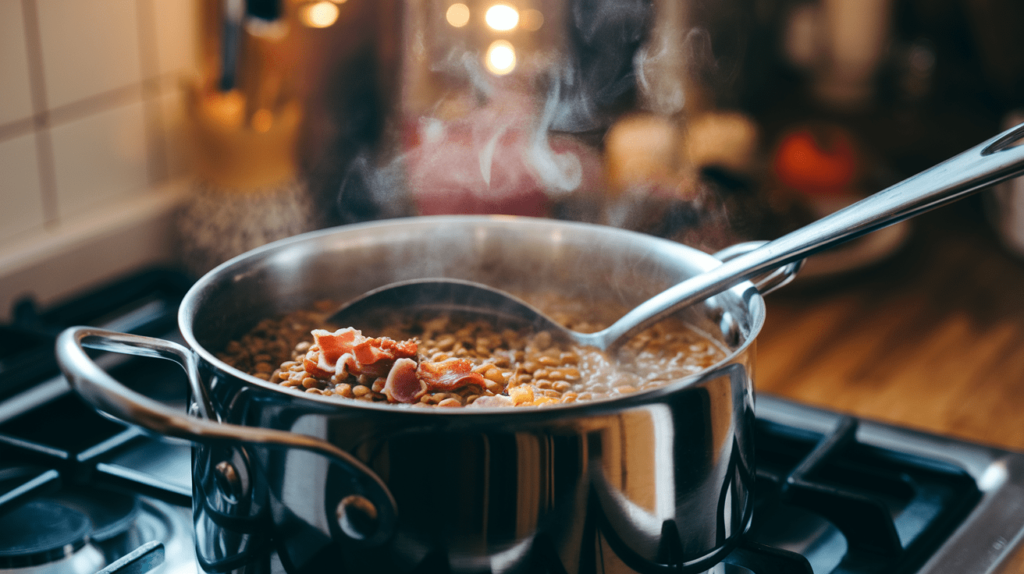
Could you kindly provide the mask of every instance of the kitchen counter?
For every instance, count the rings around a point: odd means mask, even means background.
[[[798,280],[767,298],[767,323],[758,341],[757,391],[893,424],[1024,452],[1024,262],[1003,249],[981,215],[981,204],[977,196],[913,219],[913,233],[904,248],[890,259],[870,269],[823,284]]]

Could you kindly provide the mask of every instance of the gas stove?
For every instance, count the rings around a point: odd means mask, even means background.
[[[16,304],[13,323],[0,326],[0,469],[0,572],[36,574],[115,572],[146,572],[181,574],[196,572],[191,525],[191,445],[185,442],[147,436],[138,429],[97,414],[77,397],[57,370],[52,340],[64,326],[82,322],[143,334],[174,336],[177,305],[191,281],[174,272],[152,269],[41,313],[28,299]],[[110,370],[157,399],[185,408],[187,397],[178,368],[164,361],[108,355],[97,358]]]
[[[117,572],[172,574],[224,570],[200,568],[195,557],[191,516],[191,448],[188,443],[147,435],[132,426],[101,416],[76,397],[58,371],[53,355],[53,338],[66,326],[81,324],[181,341],[176,325],[176,307],[192,282],[174,271],[156,269],[140,273],[53,308],[40,311],[27,299],[16,306],[12,323],[0,327],[0,573],[27,574]],[[858,419],[766,396],[758,397],[755,434],[757,460],[754,517],[750,529],[711,572],[720,574],[831,573],[885,572],[910,573],[1017,572],[1024,563],[1024,455]],[[188,406],[187,383],[178,366],[163,360],[99,354],[96,360],[133,389],[185,410]],[[672,543],[665,544],[661,565],[637,564],[628,557],[617,558],[619,544],[595,528],[593,549],[602,559],[580,562],[606,566],[604,570],[681,572]],[[264,555],[257,551],[230,562],[230,572],[274,572],[281,569],[268,544]],[[446,560],[437,560],[420,568],[424,572],[446,572]],[[565,572],[558,564],[548,564],[549,572]]]

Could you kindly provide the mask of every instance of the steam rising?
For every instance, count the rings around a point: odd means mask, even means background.
[[[560,105],[550,127],[556,130],[571,132],[583,132],[607,127],[615,113],[614,108],[622,106],[636,87],[633,69],[633,55],[641,46],[654,15],[650,2],[643,0],[597,0],[589,2],[573,2],[570,16],[569,39],[573,47],[558,74],[560,85]]]
[[[554,81],[543,110],[538,127],[534,132],[528,152],[531,163],[547,189],[556,192],[570,192],[578,188],[583,181],[583,167],[579,157],[570,153],[557,154],[551,148],[547,133],[555,118],[558,110],[560,85]]]
[[[706,212],[704,221],[721,220],[733,208],[714,198],[714,192],[692,191],[680,208],[679,189],[657,188],[662,181],[607,198],[607,160],[590,135],[603,134],[617,121],[639,109],[670,122],[677,122],[687,103],[688,78],[716,68],[709,31],[688,26],[688,3],[677,0],[579,0],[570,2],[565,14],[545,13],[545,26],[561,26],[558,38],[568,44],[538,56],[513,36],[508,36],[520,59],[507,77],[488,72],[484,58],[487,42],[433,40],[424,15],[408,36],[413,57],[406,60],[406,66],[423,65],[408,76],[426,84],[404,87],[416,103],[391,119],[388,150],[366,151],[350,164],[341,186],[339,208],[350,220],[448,213],[506,213],[522,215],[550,215],[552,202],[573,202],[563,216],[671,235],[672,227],[694,224],[696,213]],[[673,185],[697,187],[695,177]],[[582,213],[591,207],[600,211],[599,215]],[[443,23],[448,31],[456,25]]]
[[[685,101],[685,85],[686,63],[685,52],[679,49],[684,43],[685,30],[683,26],[684,3],[671,1],[662,3],[662,14],[655,25],[648,42],[637,51],[634,62],[639,86],[647,108],[658,114],[669,116],[682,112]]]
[[[491,169],[493,162],[494,152],[500,137],[507,130],[508,126],[502,126],[484,145],[479,155],[480,163],[480,170],[483,179],[488,188],[490,188],[491,178]]]

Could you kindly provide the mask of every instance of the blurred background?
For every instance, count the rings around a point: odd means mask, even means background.
[[[711,252],[741,240],[772,238],[937,163],[1019,121],[1016,110],[1024,107],[1024,5],[1012,0],[334,0],[0,0],[0,314],[26,293],[45,304],[143,265],[172,265],[196,277],[227,258],[272,240],[317,228],[392,217],[447,213],[504,213],[596,222],[658,234]],[[1024,206],[1010,183],[1001,190],[953,208],[972,221],[971,233],[989,234],[1008,255],[1024,250]],[[913,222],[879,232],[808,264],[809,278],[842,277],[890,258],[915,236]]]

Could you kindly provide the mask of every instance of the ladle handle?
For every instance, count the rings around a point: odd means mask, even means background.
[[[1024,172],[1024,145],[1014,146],[1024,135],[1023,123],[914,176],[766,244],[762,247],[730,260],[711,270],[686,280],[653,297],[631,311],[600,334],[609,345],[614,341],[624,342],[627,336],[639,331],[678,310],[717,294],[741,282],[836,245],[952,202],[992,184],[1011,178]]]
[[[778,268],[762,276],[751,279],[761,296],[766,295],[788,284],[795,278],[805,262],[804,258],[800,259]],[[714,253],[713,256],[723,262],[729,261],[763,246],[769,241],[751,241],[732,245]]]

